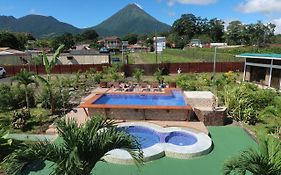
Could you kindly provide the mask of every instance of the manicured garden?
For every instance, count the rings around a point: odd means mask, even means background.
[[[132,175],[130,174],[151,175],[159,174],[168,175],[172,174],[183,175],[203,174],[216,175],[223,174],[223,165],[226,159],[229,159],[231,156],[236,155],[243,150],[250,147],[256,147],[256,143],[254,141],[242,128],[233,126],[228,126],[224,127],[209,127],[210,134],[214,144],[214,148],[211,153],[205,156],[200,157],[187,160],[176,159],[164,157],[155,161],[149,162],[142,166],[138,167],[134,165],[120,165],[107,163],[103,162],[99,162],[95,168],[93,169],[92,174],[101,175],[105,174],[116,175]],[[31,169],[23,174],[36,175],[43,175],[47,174],[51,172],[50,162],[44,162],[46,163],[45,167],[39,167]]]
[[[81,97],[86,95],[101,82],[124,82],[130,84],[143,82],[148,83],[156,82],[163,85],[176,82],[177,86],[187,91],[212,91],[218,98],[218,105],[228,107],[228,113],[232,119],[245,128],[254,131],[253,137],[261,133],[268,135],[273,135],[277,138],[280,138],[281,113],[281,98],[280,93],[270,89],[263,90],[254,85],[247,83],[240,83],[242,74],[233,72],[221,73],[214,75],[210,73],[194,74],[163,75],[163,71],[159,69],[155,72],[153,76],[144,76],[144,71],[140,69],[134,70],[132,77],[125,77],[124,73],[120,71],[118,64],[114,64],[110,67],[104,68],[103,72],[91,69],[83,73],[78,72],[72,75],[54,75],[50,74],[52,67],[55,63],[55,59],[51,61],[45,61],[47,75],[42,76],[33,74],[24,70],[13,78],[14,82],[0,85],[0,125],[5,131],[1,133],[1,137],[8,132],[17,133],[44,133],[50,124],[63,118],[67,112],[80,103]],[[189,160],[182,160],[167,158],[163,158],[146,164],[138,169],[136,166],[123,166],[100,162],[96,164],[91,163],[91,167],[95,167],[92,172],[96,174],[156,174],[160,171],[163,174],[223,174],[223,165],[227,159],[233,155],[236,155],[250,146],[256,145],[249,135],[246,134],[241,127],[227,126],[223,127],[209,127],[210,134],[213,140],[214,146],[214,150],[208,155],[202,157]],[[79,154],[87,152],[91,150],[91,146],[81,152],[76,149],[76,142],[67,146],[68,151],[58,149],[54,144],[49,150],[41,149],[37,152],[32,152],[40,147],[44,148],[50,143],[39,143],[39,145],[30,142],[22,143],[9,139],[3,138],[0,143],[0,149],[6,153],[0,156],[2,160],[7,154],[12,153],[10,159],[17,158],[29,162],[24,156],[33,155],[31,158],[40,155],[39,160],[52,160],[57,163],[61,160],[65,166],[71,166],[75,169],[77,165],[82,166],[79,161],[83,162],[83,166],[92,161],[90,157],[85,156],[87,161],[80,160],[82,157],[72,157],[71,151],[75,151],[75,156]],[[48,174],[54,167],[48,168],[51,162],[46,162],[47,166],[43,165],[31,167],[32,171],[22,174]],[[17,148],[27,151],[22,158],[20,153],[14,157],[13,151]],[[56,157],[52,156],[48,158],[42,154],[53,155],[51,151],[63,153],[64,157]],[[80,136],[77,128],[72,130],[77,130],[76,135],[69,137],[76,141]],[[92,143],[88,140],[94,140],[90,138],[84,142],[77,146],[84,148],[83,144]],[[262,163],[272,163],[272,159],[265,159]],[[86,131],[96,136],[98,129],[95,132],[91,130]],[[95,146],[104,144],[99,141]],[[97,156],[96,152],[92,152],[92,156]],[[277,166],[281,166],[278,163],[273,161]],[[65,171],[71,169],[63,167]],[[107,149],[116,147],[106,147]],[[98,154],[98,157],[104,155]],[[71,159],[66,161],[65,158]],[[274,167],[278,170],[279,167]],[[273,166],[269,164],[268,167]]]

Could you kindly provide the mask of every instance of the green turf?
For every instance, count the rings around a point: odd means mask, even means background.
[[[243,150],[251,146],[256,146],[255,142],[239,127],[226,126],[228,127],[208,127],[214,144],[214,148],[212,152],[208,155],[187,160],[183,160],[170,158],[165,157],[148,163],[138,169],[136,166],[130,165],[119,165],[102,162],[99,162],[93,170],[93,174],[98,175],[155,175],[157,174],[166,175],[217,175],[222,174],[222,166],[225,160],[233,155],[237,154]],[[45,168],[36,172],[24,173],[31,175],[45,175],[50,172],[50,168]],[[51,164],[47,163],[47,167]]]

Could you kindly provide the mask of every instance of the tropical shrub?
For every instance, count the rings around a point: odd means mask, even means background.
[[[266,136],[260,137],[258,145],[258,149],[252,148],[250,148],[244,151],[239,155],[233,157],[225,162],[224,167],[224,175],[237,174],[245,174],[250,172],[251,173],[255,175],[280,175],[281,173],[281,143],[279,138],[271,137],[273,136],[270,135]]]
[[[103,78],[103,76],[102,72],[96,72],[93,76],[94,82],[98,84],[100,83]]]
[[[137,68],[137,70],[136,68],[133,72],[133,77],[137,80],[138,84],[140,82],[142,77],[144,73],[144,70],[142,69]]]
[[[143,156],[140,145],[134,136],[132,136],[123,131],[117,130],[116,125],[113,121],[105,119],[103,116],[94,116],[84,124],[80,125],[73,120],[62,119],[56,122],[59,137],[62,138],[63,143],[59,145],[45,141],[23,146],[5,158],[4,162],[2,163],[2,167],[8,172],[6,173],[12,175],[21,174],[27,166],[33,164],[31,163],[46,161],[46,160],[54,162],[56,166],[53,166],[53,174],[82,175],[90,175],[97,162],[102,160],[103,156],[109,151],[115,149],[126,149],[134,159],[136,163],[141,164]]]
[[[12,121],[11,126],[12,124],[12,128],[17,129],[21,129],[21,130],[25,128],[26,125],[28,120],[31,118],[31,114],[30,114],[29,110],[25,109],[22,109],[14,111],[12,117]]]
[[[69,102],[70,98],[69,91],[67,88],[59,87],[53,87],[52,91],[53,105],[57,106],[56,107],[56,109],[62,109],[70,106]],[[49,109],[53,108],[52,107],[52,101],[50,98],[50,93],[48,88],[43,88],[39,95],[37,97],[37,103],[39,103],[40,104],[42,108]]]
[[[154,74],[155,77],[158,83],[161,84],[162,82],[163,80],[164,82],[164,78],[162,74],[162,69],[160,69],[158,68]]]
[[[243,121],[249,124],[255,124],[258,120],[259,116],[263,110],[267,108],[267,106],[269,110],[271,108],[269,107],[272,103],[273,99],[277,96],[277,93],[272,90],[266,89],[268,90],[263,90],[258,88],[254,85],[243,83],[244,84],[228,86],[230,85],[225,86],[223,91],[222,96],[224,103],[224,104],[228,109],[228,114],[238,121]]]
[[[26,102],[25,89],[19,86],[14,86],[16,85],[11,86],[9,85],[1,84],[0,87],[0,110],[19,109],[25,106],[26,106]],[[35,106],[35,98],[34,96],[33,89],[28,87],[27,90],[28,98],[29,102],[29,106],[31,107]]]

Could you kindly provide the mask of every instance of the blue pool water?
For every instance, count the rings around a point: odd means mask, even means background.
[[[193,136],[189,134],[181,132],[172,132],[165,138],[165,142],[170,143],[175,145],[184,146],[195,144],[197,141],[197,139]]]
[[[155,106],[186,106],[186,104],[183,95],[181,91],[174,90],[170,95],[165,95],[145,94],[106,94],[102,95],[99,99],[94,102],[93,104],[100,104],[121,105],[134,105]]]
[[[155,144],[160,142],[160,138],[155,131],[152,130],[147,128],[138,126],[139,127],[133,126],[129,126],[131,127],[121,127],[120,129],[126,132],[127,133],[132,135],[137,138],[138,142],[141,144],[141,148],[146,148],[154,145]]]
[[[182,132],[177,132],[179,131],[164,133],[160,133],[148,128],[140,126],[131,126],[127,127],[121,127],[117,129],[127,132],[125,133],[127,133],[132,135],[137,138],[138,142],[141,144],[141,148],[146,148],[154,145],[157,143],[169,143],[180,146],[185,146],[195,144],[197,141],[196,137],[190,134]]]

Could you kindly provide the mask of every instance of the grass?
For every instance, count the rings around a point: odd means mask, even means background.
[[[147,163],[143,166],[139,168],[133,165],[120,165],[102,162],[99,162],[95,168],[93,169],[92,174],[99,175],[142,175],[153,175],[158,174],[165,175],[169,175],[173,174],[178,175],[207,175],[218,175],[222,174],[222,170],[224,161],[234,155],[236,155],[243,150],[247,148],[252,146],[256,146],[256,144],[250,137],[242,128],[233,126],[226,126],[224,127],[210,127],[208,128],[214,144],[214,148],[212,152],[207,155],[187,160],[176,159],[172,158],[164,157],[160,159]],[[51,171],[51,162],[45,162],[45,165],[38,167],[34,167],[23,174],[25,175],[48,175]]]
[[[260,133],[266,134],[270,133],[274,133],[279,125],[280,128],[281,124],[281,118],[277,116],[275,117],[269,117],[261,119],[262,120],[255,125],[243,125],[248,128],[256,134],[256,135]]]
[[[172,63],[187,62],[212,62],[214,57],[214,50],[212,49],[189,48],[185,50],[175,49],[165,49],[163,53],[162,54],[158,54],[158,58],[157,62],[168,62]],[[155,53],[151,52],[142,52],[138,53],[130,53],[129,56],[129,60],[131,60],[131,63],[146,63],[151,64],[156,63],[156,57]],[[235,59],[235,54],[231,53],[227,53],[219,52],[218,50],[217,57],[217,61],[241,61],[240,59],[236,58]]]

